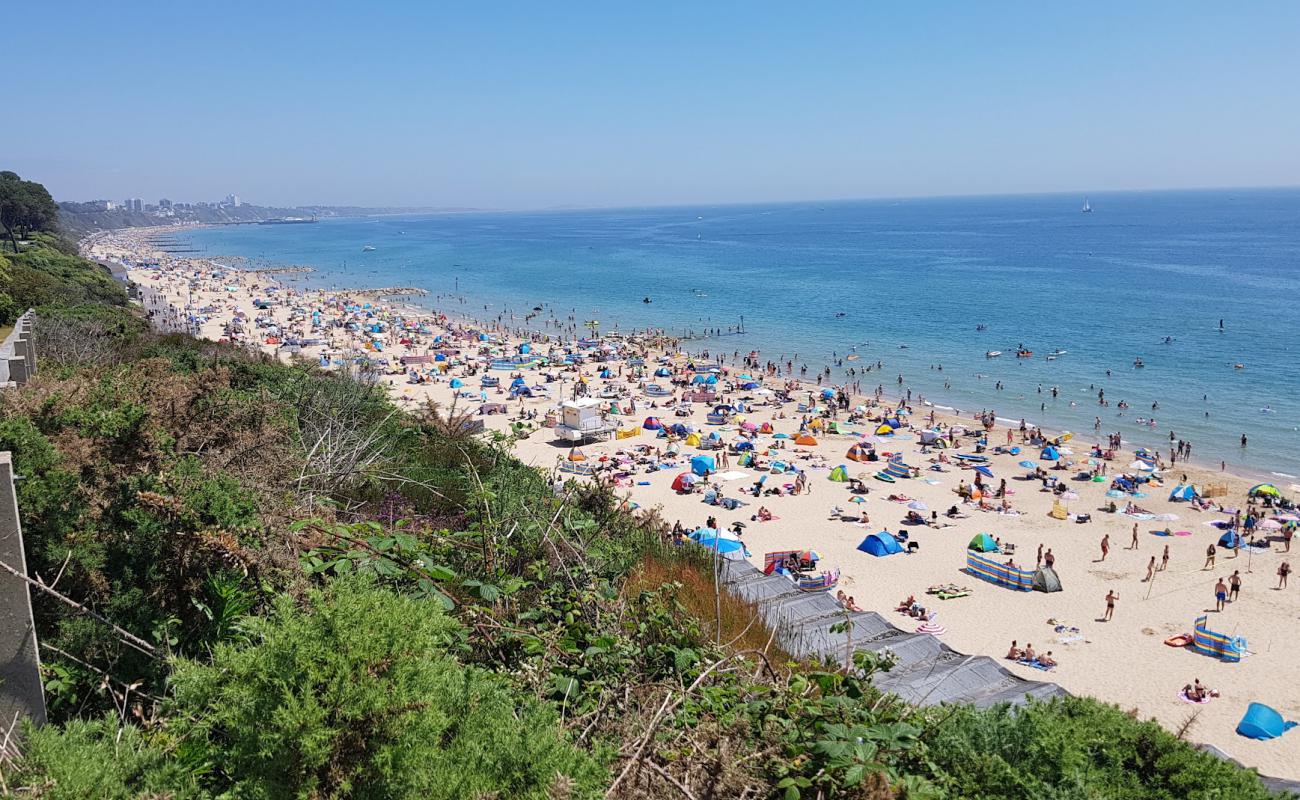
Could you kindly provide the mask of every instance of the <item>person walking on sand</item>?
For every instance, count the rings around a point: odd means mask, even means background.
[[[1112,590],[1108,590],[1106,597],[1105,595],[1106,609],[1102,621],[1108,621],[1112,620],[1115,603],[1119,596]]]
[[[1144,578],[1143,582],[1149,582],[1152,580],[1156,567],[1156,557],[1152,555],[1148,564],[1146,577]]]
[[[1242,582],[1242,578],[1240,577],[1239,570],[1235,570],[1229,579],[1229,590],[1228,601],[1231,602],[1238,600]]]
[[[1276,589],[1284,589],[1287,585],[1287,579],[1291,570],[1289,562],[1283,561],[1278,568],[1277,573],[1279,577],[1279,583]]]
[[[1227,601],[1227,594],[1228,588],[1223,578],[1219,578],[1214,588],[1216,604],[1215,609],[1216,612],[1222,612]]]
[[[1131,541],[1129,549],[1135,550],[1139,549],[1138,528],[1138,524],[1134,523],[1132,530]]]
[[[1206,555],[1206,562],[1203,567],[1203,571],[1211,569],[1215,565],[1216,550],[1215,546],[1212,542],[1207,548]]]
[[[1101,552],[1101,557],[1100,561],[1104,562],[1109,552],[1109,535],[1105,534],[1100,544]]]
[[[1041,566],[1043,559],[1043,554],[1044,552],[1042,543],[1039,543],[1037,550],[1036,563],[1036,567]]]
[[[1167,543],[1163,549],[1163,553],[1161,559],[1160,571],[1166,571],[1170,556],[1169,547]]]

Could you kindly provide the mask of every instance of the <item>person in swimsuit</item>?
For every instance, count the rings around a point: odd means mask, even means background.
[[[1278,590],[1286,587],[1287,583],[1287,579],[1291,570],[1290,563],[1283,561],[1280,565],[1277,571],[1279,578]]]
[[[1216,603],[1215,611],[1222,612],[1227,600],[1227,594],[1228,588],[1222,577],[1220,578],[1214,588]]]
[[[1106,605],[1106,610],[1104,615],[1102,621],[1108,621],[1112,620],[1115,603],[1119,596],[1112,590],[1109,590],[1105,597]]]

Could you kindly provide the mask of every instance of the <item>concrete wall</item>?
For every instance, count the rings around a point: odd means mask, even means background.
[[[23,385],[36,371],[36,355],[32,339],[32,327],[35,316],[34,311],[29,309],[15,324],[13,331],[0,344],[0,386],[9,383]]]
[[[37,724],[45,724],[46,717],[37,641],[33,621],[29,585],[6,571],[0,570],[0,741],[16,717],[27,717]],[[0,560],[26,574],[26,563],[10,452],[0,452]]]

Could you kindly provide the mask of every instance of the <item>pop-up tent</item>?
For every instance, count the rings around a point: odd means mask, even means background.
[[[662,422],[657,417],[651,416],[645,419],[642,425],[643,428],[647,430],[660,430],[663,426]]]
[[[816,446],[818,443],[815,437],[807,433],[801,433],[794,440],[796,445],[805,446]]]
[[[893,435],[894,431],[894,428],[888,424],[882,423],[875,431],[876,435],[881,436],[886,436]]]
[[[1180,484],[1171,491],[1169,498],[1170,501],[1179,502],[1184,502],[1189,501],[1197,497],[1198,493],[1195,487],[1189,484]]]
[[[697,447],[700,445],[701,440],[700,433],[693,432],[688,434],[685,440],[686,446]]]
[[[1032,585],[1034,590],[1047,593],[1058,592],[1062,591],[1060,580],[1053,568],[1045,566],[1041,566],[1035,570]]]
[[[895,537],[886,530],[866,536],[857,549],[877,557],[881,557],[903,552],[903,548]]]
[[[860,444],[854,444],[849,449],[846,454],[847,459],[857,462],[864,462],[869,461],[871,449]]]
[[[1252,702],[1243,716],[1236,730],[1239,735],[1258,740],[1267,740],[1276,738],[1300,723],[1285,720],[1275,709],[1261,703]]]
[[[1041,450],[1040,457],[1043,460],[1057,461],[1061,457],[1058,451],[1055,447],[1049,446]]]
[[[832,470],[829,476],[829,480],[835,482],[844,482],[848,481],[848,475],[846,465],[841,464]]]
[[[464,385],[462,381],[458,378],[453,378],[449,384],[451,388],[460,388]]]
[[[993,537],[986,533],[980,533],[973,537],[968,544],[968,549],[979,552],[994,552],[998,550],[998,546]]]
[[[689,491],[697,481],[697,477],[691,473],[680,473],[674,480],[671,487],[674,491],[681,492]]]
[[[703,476],[707,473],[711,473],[716,472],[716,461],[712,456],[698,455],[691,459],[691,470],[694,474]]]
[[[1238,532],[1229,530],[1225,532],[1218,540],[1218,545],[1225,548],[1236,549],[1244,546],[1247,544]]]

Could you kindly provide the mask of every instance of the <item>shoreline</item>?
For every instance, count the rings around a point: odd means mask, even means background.
[[[294,357],[279,346],[281,338],[320,331],[321,344],[301,347],[300,358],[346,362],[354,354],[393,359],[455,349],[457,365],[441,372],[425,362],[380,376],[400,407],[422,402],[504,402],[507,413],[478,416],[489,430],[506,432],[521,414],[542,416],[581,379],[595,390],[625,386],[616,403],[630,406],[631,414],[610,417],[630,438],[582,445],[589,458],[607,457],[620,464],[619,492],[640,508],[654,508],[692,529],[714,514],[723,526],[745,520],[744,538],[759,566],[765,551],[816,546],[826,566],[842,569],[841,587],[863,607],[905,624],[892,608],[908,594],[931,601],[948,631],[944,640],[958,651],[995,658],[1020,678],[1054,681],[1071,692],[1121,704],[1176,730],[1188,711],[1176,698],[1177,687],[1198,677],[1225,693],[1206,707],[1192,740],[1215,745],[1247,765],[1277,774],[1279,763],[1291,765],[1279,777],[1300,778],[1300,741],[1249,742],[1231,734],[1247,700],[1267,702],[1291,718],[1300,717],[1300,701],[1292,688],[1300,678],[1300,645],[1285,629],[1300,610],[1294,594],[1268,590],[1272,569],[1287,557],[1276,548],[1224,557],[1213,572],[1199,569],[1207,542],[1219,538],[1202,527],[1218,515],[1165,499],[1181,471],[1194,482],[1227,484],[1226,503],[1241,505],[1251,479],[1188,462],[1171,469],[1165,486],[1134,502],[1154,512],[1178,514],[1178,525],[1100,513],[1105,484],[1075,483],[1071,512],[1092,514],[1087,526],[1050,517],[1053,495],[1015,477],[1015,461],[1034,455],[993,456],[989,465],[1007,481],[1016,515],[961,505],[964,516],[941,529],[899,526],[907,505],[886,499],[898,493],[938,511],[958,502],[952,484],[973,477],[953,462],[943,471],[889,484],[866,480],[870,490],[859,507],[870,521],[848,522],[828,511],[851,499],[828,475],[854,441],[869,441],[882,450],[897,450],[919,468],[935,455],[918,453],[913,430],[895,439],[873,436],[820,434],[816,446],[771,450],[797,464],[808,480],[809,493],[750,499],[740,492],[746,480],[720,481],[725,493],[748,504],[732,511],[701,503],[699,494],[677,494],[669,485],[681,468],[652,470],[644,463],[661,444],[641,427],[643,416],[672,415],[671,407],[639,390],[650,379],[627,381],[637,369],[619,361],[617,376],[601,381],[590,363],[559,375],[552,398],[509,400],[500,389],[479,389],[475,351],[484,346],[503,354],[517,352],[518,344],[566,341],[556,333],[531,332],[522,340],[509,325],[479,323],[459,309],[440,313],[359,293],[285,287],[268,275],[211,267],[211,259],[174,259],[163,255],[159,268],[128,267],[131,278],[170,309],[159,322],[180,322],[203,338],[227,338],[236,319],[236,340],[280,358]],[[1029,559],[1037,543],[1054,550],[1065,592],[1020,594],[981,582],[963,571],[967,540],[982,531],[1020,545],[1014,558]],[[1219,625],[1226,633],[1248,637],[1253,655],[1234,665],[1163,646],[1161,639],[1190,629],[1215,579],[1224,568],[1245,570],[1248,590]],[[858,539],[879,528],[908,533],[922,546],[916,555],[876,559],[856,550]],[[569,452],[540,427],[513,445],[517,458],[541,469],[555,469]],[[1048,674],[1000,660],[1011,638],[1055,648],[1060,665]],[[793,435],[802,415],[789,405],[778,407],[755,401],[751,418]],[[971,589],[966,598],[939,602],[922,593],[926,587],[951,581]],[[144,237],[122,232],[99,239],[100,249],[126,253]],[[1172,564],[1149,584],[1139,579],[1164,544],[1172,551]],[[1093,619],[1107,590],[1120,592],[1120,609],[1113,624]],[[792,397],[823,387],[780,374],[763,378],[764,386],[793,386]],[[917,405],[912,419],[919,423],[934,410],[937,423],[970,425],[973,420]],[[676,349],[656,350],[649,340],[631,346],[651,367]],[[1042,629],[1044,619],[1058,620],[1081,630],[1080,641]],[[702,430],[737,435],[733,427],[709,427],[700,408],[686,419]],[[386,323],[386,331],[361,334],[335,322]],[[1188,535],[1152,538],[1152,527],[1189,527]],[[874,414],[895,407],[872,402],[873,393],[852,398]],[[1097,542],[1104,534],[1112,539],[1109,559],[1097,559]],[[1008,428],[999,420],[988,446],[1001,445]],[[1139,549],[1127,552],[1130,526],[1139,530]],[[771,523],[751,519],[765,505],[774,513]],[[1077,433],[1080,460],[1093,438]],[[856,463],[849,472],[867,475],[878,466]],[[496,334],[496,341],[483,343],[470,330]],[[254,308],[258,296],[275,298],[266,310]],[[536,382],[546,370],[518,369]],[[1122,456],[1108,466],[1120,473],[1129,460]],[[190,311],[210,308],[190,327]],[[733,376],[745,366],[725,364]],[[315,315],[329,324],[311,327]],[[435,347],[436,331],[448,339]],[[504,379],[512,372],[486,372]]]

